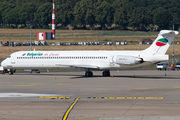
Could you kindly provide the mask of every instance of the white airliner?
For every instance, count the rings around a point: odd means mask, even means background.
[[[175,35],[177,35],[180,33],[178,31],[164,30],[162,30],[156,39],[150,47],[144,50],[138,51],[21,51],[12,53],[10,56],[1,63],[1,64],[3,68],[8,70],[10,75],[13,74],[14,69],[52,69],[69,68],[73,67],[74,68],[80,68],[85,70],[85,76],[88,77],[92,77],[93,75],[92,71],[95,70],[99,70],[103,71],[102,75],[105,76],[110,76],[110,70],[115,69],[119,70],[124,69],[132,69],[145,66],[156,63],[161,61],[165,61],[169,59],[169,56],[165,54],[174,39]]]

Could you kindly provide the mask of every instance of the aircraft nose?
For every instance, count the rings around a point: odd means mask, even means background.
[[[1,66],[4,67],[6,66],[5,61],[5,60],[1,62]]]

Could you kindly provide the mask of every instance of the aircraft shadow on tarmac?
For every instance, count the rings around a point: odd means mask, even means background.
[[[132,78],[147,79],[172,79],[176,80],[174,79],[179,79],[180,81],[180,77],[174,76],[175,77],[169,76],[163,75],[165,76],[159,75],[115,75],[113,76],[109,76],[110,79],[111,78]],[[33,75],[42,76],[50,76],[59,77],[57,76],[62,77],[70,77],[70,79],[85,78],[108,78],[108,77],[104,77],[100,75],[95,75],[92,77],[85,77],[84,75],[70,74],[66,73],[68,74],[60,74],[62,73],[56,74],[50,74],[52,73],[48,74],[50,73],[46,74],[44,73],[42,74],[13,74],[16,75],[31,75],[35,76]]]
[[[133,78],[146,79],[175,79],[173,80],[178,79],[180,80],[180,77],[174,77],[160,76],[112,76],[114,77],[110,76],[109,78]],[[70,79],[83,78],[107,78],[109,77],[97,76],[90,77],[78,76],[80,77],[76,76],[78,77],[73,77]]]

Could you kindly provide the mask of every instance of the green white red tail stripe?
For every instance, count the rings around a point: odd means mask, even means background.
[[[157,40],[156,45],[159,46],[165,46],[168,42],[168,40],[164,38],[160,38],[162,39]]]

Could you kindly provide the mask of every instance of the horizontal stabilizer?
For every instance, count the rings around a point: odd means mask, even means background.
[[[171,35],[175,36],[172,34],[178,35],[180,33],[178,31],[166,30],[161,30],[159,34],[159,35],[166,36],[173,36]]]

